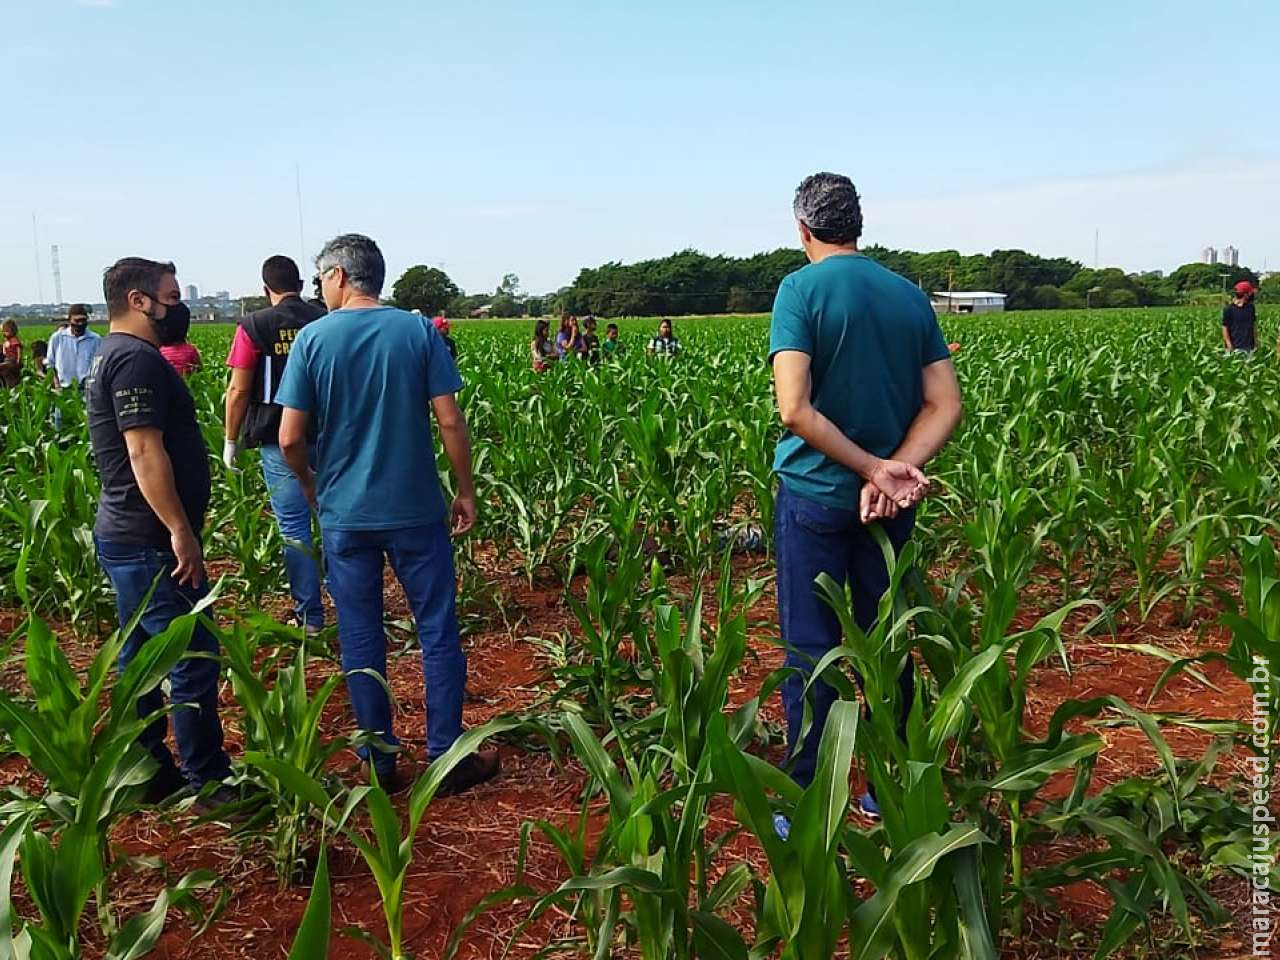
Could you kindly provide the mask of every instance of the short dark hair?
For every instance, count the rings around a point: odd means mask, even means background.
[[[174,262],[162,262],[136,257],[130,257],[119,260],[104,272],[103,290],[109,316],[118,317],[128,312],[128,296],[130,291],[137,290],[153,297],[160,282],[165,275],[177,274]]]
[[[262,279],[265,285],[271,292],[279,294],[292,293],[297,293],[302,290],[303,284],[298,266],[290,257],[283,255],[273,255],[265,260],[262,267]]]
[[[92,314],[92,309],[88,304],[82,303],[74,303],[69,306],[67,315],[68,319],[73,316],[83,315],[87,317]]]
[[[826,172],[821,172],[805,178],[797,188],[793,204],[793,212],[797,220],[804,224],[816,239],[823,243],[846,244],[856,242],[862,234],[863,222],[860,200],[855,186],[847,176]]]
[[[32,355],[36,357],[47,357],[47,352],[48,344],[46,340],[34,340],[31,346]]]
[[[618,324],[614,323],[609,323],[606,328],[606,332],[611,331],[616,331],[619,329]]]

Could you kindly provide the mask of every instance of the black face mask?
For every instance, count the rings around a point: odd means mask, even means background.
[[[163,317],[158,319],[154,316],[148,315],[161,346],[176,344],[185,340],[190,326],[190,310],[183,302],[178,303],[165,305],[165,313]]]

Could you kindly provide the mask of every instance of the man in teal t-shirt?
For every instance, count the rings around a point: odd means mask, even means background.
[[[413,612],[421,645],[427,709],[427,753],[432,762],[448,750],[460,734],[466,671],[455,608],[455,581],[450,534],[466,533],[475,523],[476,505],[468,427],[454,396],[463,385],[446,344],[430,322],[420,315],[384,306],[378,300],[385,276],[385,262],[374,241],[352,233],[328,242],[317,259],[322,292],[330,312],[299,330],[275,402],[283,407],[279,447],[319,514],[330,592],[336,608],[343,667],[354,713],[361,729],[381,739],[375,750],[361,749],[383,787],[392,791],[412,782],[396,774],[397,744],[386,687],[369,673],[386,677],[386,641],[383,623],[383,566],[389,559]],[[453,794],[495,776],[499,765],[493,751],[466,757],[445,778],[442,791]],[[431,422],[434,413],[459,491],[447,515],[438,477]],[[313,418],[316,428],[314,476],[307,460],[307,426]]]
[[[920,468],[941,448],[960,419],[960,396],[948,349],[926,295],[914,285],[857,252],[863,221],[857,192],[847,177],[822,172],[805,180],[796,191],[794,211],[809,264],[784,279],[775,299],[769,348],[780,415],[786,429],[777,447],[774,467],[780,479],[775,515],[779,619],[789,665],[806,672],[842,639],[839,622],[815,590],[814,581],[822,572],[852,589],[855,621],[866,631],[873,625],[879,599],[889,584],[884,558],[867,525],[878,521],[897,550],[911,534],[915,506],[927,491],[928,481]],[[836,691],[824,683],[813,685],[813,725],[802,746],[797,742],[803,719],[805,677],[793,674],[783,685],[795,779],[806,786],[813,778],[819,740]],[[898,706],[904,719],[913,690],[911,660],[907,658]],[[877,814],[873,790],[863,797],[863,811]]]

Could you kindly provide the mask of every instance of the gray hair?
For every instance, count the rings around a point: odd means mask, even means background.
[[[345,234],[336,237],[325,244],[316,258],[316,265],[321,274],[334,267],[342,268],[353,288],[363,294],[373,297],[380,296],[385,278],[386,269],[384,257],[375,242],[367,236],[356,234]]]
[[[796,190],[793,206],[795,218],[809,228],[816,238],[822,242],[844,244],[854,242],[861,236],[863,223],[859,197],[853,182],[847,176],[826,172],[821,172],[805,178]]]

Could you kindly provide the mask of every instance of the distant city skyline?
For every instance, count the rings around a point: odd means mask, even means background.
[[[181,284],[255,294],[264,257],[286,252],[311,276],[311,259],[328,237],[353,230],[375,237],[387,257],[389,282],[414,263],[440,264],[468,292],[490,291],[511,271],[528,291],[548,292],[570,283],[580,267],[665,256],[684,247],[737,256],[797,244],[789,201],[800,178],[822,168],[848,173],[863,193],[867,243],[918,250],[1018,248],[1093,265],[1096,235],[1100,262],[1132,272],[1175,269],[1209,238],[1229,239],[1251,268],[1280,262],[1280,126],[1266,96],[1240,122],[1222,110],[1221,89],[1264,92],[1271,85],[1264,56],[1227,56],[1205,40],[1201,7],[1144,0],[1053,6],[991,0],[980,15],[938,0],[885,7],[815,0],[801,8],[753,1],[628,5],[549,0],[541,4],[427,5],[391,0],[357,12],[335,0],[310,0],[305,9],[232,0],[216,5],[161,5],[158,0],[11,0],[0,45],[0,81],[24,93],[6,103],[6,129],[20,132],[20,146],[0,153],[0,302],[30,302],[54,295],[49,245],[58,244],[64,298],[98,300],[103,268],[124,254],[173,259]],[[1280,29],[1280,4],[1243,0],[1231,12],[1256,37]],[[138,50],[182,50],[181,69],[139,68]]]

